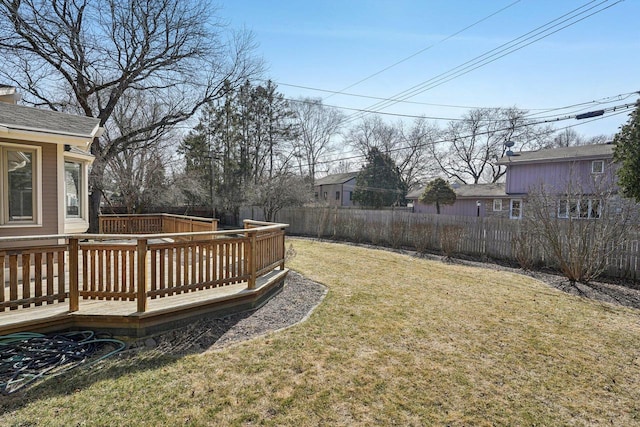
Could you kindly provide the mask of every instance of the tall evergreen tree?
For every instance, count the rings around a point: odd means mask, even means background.
[[[640,202],[640,117],[637,112],[640,108],[640,99],[636,104],[636,108],[631,114],[628,123],[622,127],[620,131],[614,138],[614,160],[622,165],[618,171],[618,182],[625,196],[635,199],[636,202]]]
[[[353,200],[361,205],[378,208],[386,206],[391,206],[401,204],[404,202],[407,190],[403,182],[400,172],[389,155],[382,153],[378,148],[374,147],[369,150],[367,157],[367,162],[363,167],[356,178],[356,186],[353,195]]]

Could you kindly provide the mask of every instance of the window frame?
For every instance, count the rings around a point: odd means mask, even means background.
[[[335,200],[339,201],[340,199],[340,191],[336,191]]]
[[[605,168],[605,164],[604,160],[593,160],[591,163],[591,173],[594,174],[600,174],[604,173]],[[600,166],[599,170],[594,170],[596,169],[595,166],[597,164],[601,165]]]
[[[509,211],[510,219],[521,219],[522,217],[523,204],[522,199],[510,199],[510,207]],[[518,215],[516,216],[513,215],[514,205],[513,207],[514,203],[515,202],[519,204],[518,211]]]
[[[587,198],[575,200],[572,200],[568,198],[558,199],[558,205],[557,218],[562,219],[574,219],[578,220],[585,219],[600,219],[602,216],[602,208],[603,204],[602,200],[595,198]]]
[[[0,174],[2,174],[2,185],[0,185],[0,228],[37,227],[42,226],[42,146],[19,144],[0,142]],[[28,220],[10,220],[9,213],[9,184],[8,152],[12,151],[27,152],[32,153],[32,218]]]

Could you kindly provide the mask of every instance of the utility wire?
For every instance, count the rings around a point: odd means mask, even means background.
[[[384,68],[336,92],[331,93],[331,94],[323,99],[325,100],[336,94],[340,94],[347,90],[360,84],[400,64],[405,62],[434,47],[452,38],[477,25],[487,20],[496,15],[520,2],[520,0],[517,0],[477,21],[438,41]]]
[[[579,16],[599,7],[610,0],[605,0],[584,10],[588,6],[597,0],[593,0],[514,39],[482,54],[462,64],[412,87],[393,96],[393,98],[406,99],[450,81],[483,66],[558,32],[587,18],[603,11],[623,1],[619,0],[614,3],[578,19]],[[366,108],[370,110],[379,110],[397,103],[393,101],[383,101]],[[361,113],[349,116],[348,121],[352,121],[361,117]],[[573,19],[577,19],[563,26],[561,25]],[[561,27],[551,32],[548,31],[559,26]]]

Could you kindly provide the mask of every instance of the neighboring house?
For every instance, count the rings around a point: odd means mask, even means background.
[[[615,188],[615,166],[613,162],[614,144],[596,144],[592,145],[559,148],[522,152],[503,157],[497,164],[507,166],[505,191],[509,198],[510,218],[521,218],[528,193],[543,187],[545,191],[558,197],[558,217],[565,218],[571,215],[583,218],[596,218],[600,216],[600,199],[588,197],[600,192],[596,187],[600,184]],[[573,193],[577,191],[585,196],[580,204],[570,203],[565,199],[563,203],[562,195],[569,191]]]
[[[505,184],[492,184],[452,185],[456,193],[457,199],[453,206],[441,206],[441,214],[468,216],[497,216],[518,219],[522,218],[528,194],[542,187],[548,192],[557,196],[558,204],[556,213],[559,218],[566,218],[572,216],[583,218],[596,218],[600,216],[600,200],[596,197],[588,197],[597,193],[597,183],[606,183],[615,189],[615,167],[612,163],[614,146],[610,144],[597,144],[584,146],[568,147],[522,152],[504,157],[496,163],[506,167]],[[414,212],[435,213],[435,206],[425,205],[418,200],[424,189],[423,187],[409,193],[407,198],[414,203]],[[562,195],[566,194],[570,185],[574,187],[572,191],[578,190],[584,195],[579,202],[562,199]]]
[[[508,216],[508,207],[509,199],[505,192],[505,185],[500,183],[494,184],[462,184],[454,183],[451,186],[456,194],[456,202],[452,205],[440,205],[441,215],[473,216],[478,216],[482,217],[491,216]],[[436,214],[436,209],[435,204],[429,205],[419,202],[420,197],[424,191],[425,185],[408,193],[407,198],[413,205],[413,212]]]
[[[356,178],[359,172],[344,173],[329,175],[319,179],[316,179],[314,188],[315,194],[315,199],[317,202],[327,204],[331,206],[354,206],[352,198],[356,183]]]
[[[13,87],[0,85],[0,237],[39,235],[49,235],[85,232],[89,226],[88,205],[88,168],[94,160],[88,149],[93,140],[104,132],[97,119],[17,105],[19,96]]]

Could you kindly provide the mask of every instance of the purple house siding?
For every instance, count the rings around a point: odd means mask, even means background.
[[[604,154],[598,157],[591,156],[587,159],[582,160],[570,159],[551,159],[544,162],[540,160],[534,161],[520,161],[516,158],[502,163],[507,165],[506,184],[506,193],[510,195],[521,195],[529,193],[533,189],[538,188],[542,185],[549,191],[553,193],[562,193],[566,191],[569,184],[579,185],[582,192],[586,194],[595,192],[598,185],[605,183],[609,184],[615,182],[615,173],[617,166],[611,162],[611,155]],[[592,171],[595,165],[597,172]],[[602,165],[602,170],[598,169]]]

